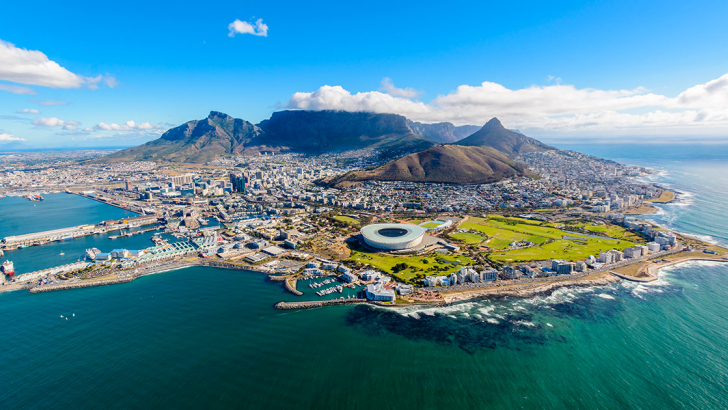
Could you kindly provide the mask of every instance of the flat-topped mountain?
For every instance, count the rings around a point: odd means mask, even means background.
[[[470,146],[491,147],[507,155],[511,158],[515,158],[519,155],[533,152],[556,149],[539,141],[517,132],[506,129],[496,117],[489,121],[478,131],[456,143],[458,145]]]
[[[407,120],[407,124],[414,133],[425,139],[438,143],[453,143],[462,139],[478,131],[481,127],[473,125],[456,126],[451,123],[447,122],[428,124]]]
[[[515,163],[504,154],[492,148],[482,147],[451,145],[441,145],[424,151],[407,155],[370,170],[353,171],[341,176],[322,181],[325,185],[340,187],[346,187],[360,181],[401,181],[464,184],[479,184],[490,183],[519,176],[533,176],[524,165]]]
[[[394,114],[379,114],[364,112],[327,111],[283,111],[273,113],[270,119],[262,121],[259,125],[266,135],[260,140],[271,146],[278,146],[282,149],[315,154],[369,148],[392,152],[403,151],[408,152],[417,151],[431,147],[433,143],[417,135],[408,127],[406,117]]]

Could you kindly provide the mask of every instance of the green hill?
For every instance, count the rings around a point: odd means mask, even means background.
[[[338,177],[322,181],[329,186],[346,187],[360,181],[401,181],[464,184],[479,184],[490,183],[519,176],[533,176],[523,165],[515,163],[505,155],[492,148],[484,147],[472,147],[453,145],[441,145],[388,162],[371,170],[353,171]]]

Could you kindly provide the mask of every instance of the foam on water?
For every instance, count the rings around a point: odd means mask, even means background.
[[[615,300],[617,299],[613,296],[608,294],[598,294],[597,296],[604,299]]]

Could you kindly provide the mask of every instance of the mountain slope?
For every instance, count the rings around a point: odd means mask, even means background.
[[[234,118],[221,112],[212,111],[207,118],[200,120],[193,120],[167,131],[158,139],[136,147],[129,148],[99,159],[104,162],[145,161],[159,161],[203,163],[224,156],[241,153],[247,144],[259,137],[261,133],[258,127],[244,120]]]
[[[408,127],[406,117],[394,114],[378,114],[363,112],[325,111],[282,111],[273,113],[270,119],[262,121],[259,126],[266,134],[260,141],[270,146],[281,147],[298,152],[319,153],[370,148],[393,152],[402,151],[413,152],[431,147],[433,143],[418,136]]]
[[[407,155],[396,160],[391,161],[371,170],[353,171],[341,176],[323,181],[327,186],[346,187],[361,181],[404,181],[461,184],[476,184],[491,183],[518,176],[532,176],[525,166],[515,163],[505,155],[492,148],[451,145],[442,145],[420,152]]]
[[[95,162],[157,161],[203,163],[222,157],[243,154],[253,154],[263,151],[288,151],[314,154],[371,148],[380,150],[389,155],[394,155],[422,150],[431,147],[433,143],[414,134],[407,125],[405,117],[392,114],[355,113],[332,111],[284,111],[274,113],[271,118],[256,125],[213,110],[206,119],[190,121],[167,131],[158,139],[136,147],[129,148],[95,160]]]
[[[474,133],[480,129],[480,127],[473,125],[456,126],[448,122],[429,124],[425,124],[408,120],[407,123],[410,128],[415,134],[425,139],[438,143],[453,143],[462,139]]]
[[[516,132],[506,129],[496,117],[489,121],[478,131],[464,139],[457,142],[456,145],[470,146],[491,147],[505,154],[511,158],[514,158],[519,155],[528,153],[555,149],[539,141]]]

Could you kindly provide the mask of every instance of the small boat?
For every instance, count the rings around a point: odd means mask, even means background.
[[[62,250],[59,255],[62,256],[66,255],[65,254]]]

